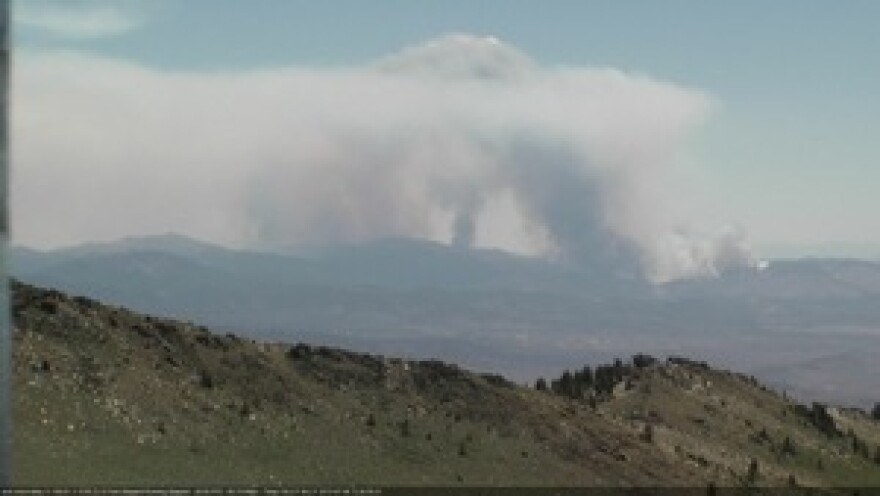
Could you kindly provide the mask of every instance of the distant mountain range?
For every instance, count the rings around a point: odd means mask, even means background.
[[[716,278],[691,279],[658,285],[622,276],[611,277],[584,268],[492,250],[463,248],[410,239],[387,239],[361,245],[333,246],[298,255],[227,249],[174,234],[131,238],[49,251],[16,247],[11,250],[11,272],[20,279],[150,313],[193,321],[276,341],[301,339],[411,356],[434,355],[523,378],[587,358],[604,359],[614,354],[638,351],[672,351],[681,347],[738,368],[778,370],[780,356],[795,365],[830,356],[880,350],[880,264],[855,260],[815,259],[771,261],[767,269],[733,269]]]
[[[601,277],[582,268],[491,250],[462,248],[418,240],[388,239],[362,245],[331,246],[307,256],[227,249],[175,234],[132,238],[43,252],[21,247],[11,249],[12,273],[24,279],[156,313],[228,325],[241,325],[258,329],[311,325],[317,328],[370,327],[373,319],[361,313],[367,304],[370,314],[381,305],[413,305],[416,299],[422,311],[445,310],[451,305],[471,316],[488,302],[511,302],[532,310],[523,322],[546,323],[537,308],[556,311],[556,323],[566,312],[578,317],[569,323],[577,328],[601,326],[621,331],[642,330],[673,313],[678,321],[673,327],[682,330],[709,324],[755,328],[769,326],[855,326],[880,324],[880,264],[853,260],[817,259],[774,261],[765,270],[743,269],[725,272],[721,277],[685,280],[655,286],[641,281]],[[303,317],[288,319],[290,309],[301,315],[313,315],[316,305],[345,306],[358,317],[355,323],[342,323],[324,312],[304,322]],[[615,302],[625,303],[631,311],[620,312]],[[438,323],[434,314],[428,324]]]

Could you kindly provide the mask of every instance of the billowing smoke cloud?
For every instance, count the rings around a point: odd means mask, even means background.
[[[473,204],[463,203],[455,214],[455,218],[453,228],[452,244],[456,246],[468,248],[474,245],[476,233],[476,206]]]
[[[277,248],[409,236],[469,246],[490,246],[614,270],[640,267],[655,281],[708,273],[751,261],[743,236],[726,234],[707,241],[674,228],[661,193],[684,142],[709,109],[710,98],[698,91],[609,69],[546,68],[494,38],[452,34],[360,67],[316,70],[299,68],[226,74],[172,73],[80,54],[25,54],[17,61],[13,97],[13,237],[20,242],[45,246],[139,234],[175,231],[226,244]]]
[[[747,267],[760,268],[759,262],[753,255],[744,232],[740,229],[727,226],[722,231],[712,236],[701,235],[682,229],[671,231],[662,237],[650,263],[656,278],[663,279],[699,276],[716,276],[726,270],[739,267]]]

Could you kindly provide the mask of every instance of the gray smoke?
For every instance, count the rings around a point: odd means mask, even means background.
[[[13,177],[13,237],[38,247],[173,230],[229,245],[271,247],[362,242],[384,237],[417,237],[468,247],[492,247],[616,271],[640,270],[655,281],[715,273],[729,265],[753,263],[743,235],[702,236],[679,228],[679,219],[670,218],[667,200],[657,193],[670,178],[685,139],[707,112],[710,99],[698,91],[610,69],[542,67],[523,53],[495,39],[459,34],[439,38],[360,67],[316,70],[300,68],[233,74],[170,73],[82,54],[52,54],[22,58],[16,69],[12,130],[17,173]],[[49,203],[44,191],[58,192]]]
[[[473,247],[476,234],[476,213],[475,209],[466,206],[457,212],[454,221],[452,243],[454,246],[468,248]]]

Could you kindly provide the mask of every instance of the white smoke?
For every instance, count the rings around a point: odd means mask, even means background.
[[[671,231],[658,240],[659,244],[652,253],[653,258],[649,266],[652,270],[650,277],[657,282],[663,282],[677,278],[707,276],[717,276],[726,270],[738,267],[748,267],[761,268],[759,261],[755,259],[742,229],[727,226],[724,230],[712,236],[696,234],[682,229]]]
[[[639,266],[655,281],[715,273],[727,266],[752,262],[743,236],[726,234],[705,242],[674,229],[661,191],[685,141],[710,108],[710,99],[702,92],[610,69],[546,68],[499,40],[458,34],[440,38],[361,67],[319,70],[298,68],[226,74],[175,73],[79,54],[24,54],[16,65],[13,95],[12,235],[20,242],[45,246],[142,234],[176,231],[231,245],[285,246],[361,241],[390,236],[406,236],[548,256],[610,269]]]

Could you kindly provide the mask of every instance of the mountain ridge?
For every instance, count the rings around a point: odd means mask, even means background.
[[[864,486],[880,484],[880,423],[858,410],[798,405],[743,375],[713,369],[700,362],[676,358],[658,364],[640,360],[612,366],[626,372],[614,382],[611,395],[577,397],[520,386],[494,374],[477,373],[436,360],[414,360],[371,355],[322,346],[259,342],[230,334],[216,334],[199,325],[158,318],[13,281],[14,483],[18,485],[97,485],[304,484],[459,485],[746,486],[755,485]]]
[[[860,373],[845,361],[829,361],[827,387],[819,388],[778,367],[783,360],[797,369],[816,360],[854,352],[856,364],[880,351],[880,264],[842,260],[771,261],[766,270],[729,270],[717,278],[648,285],[625,279],[608,280],[575,267],[488,250],[474,250],[417,240],[388,240],[324,249],[296,255],[231,250],[176,236],[133,238],[97,251],[83,248],[41,254],[13,249],[10,260],[12,273],[23,280],[83,295],[157,315],[195,321],[224,331],[242,332],[256,338],[289,341],[301,339],[386,354],[437,356],[469,366],[498,370],[521,381],[552,372],[557,365],[574,366],[581,356],[605,357],[643,352],[662,354],[680,350],[759,375],[766,382],[786,385],[807,399],[857,402],[860,406],[880,385],[870,381],[855,392],[850,386]],[[852,391],[847,398],[829,397],[828,391]],[[523,368],[523,356],[532,357]]]

